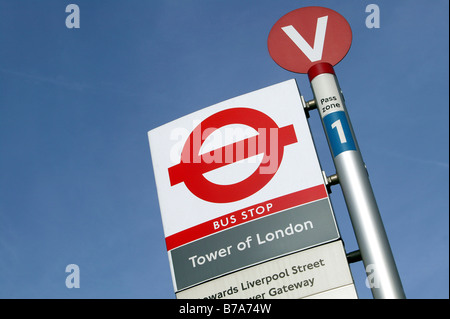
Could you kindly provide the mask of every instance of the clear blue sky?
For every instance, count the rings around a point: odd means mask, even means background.
[[[448,75],[449,35],[448,0],[393,1],[187,0],[118,1],[0,0],[0,298],[174,298],[147,136],[147,131],[194,111],[239,95],[293,78],[297,79],[301,91],[307,100],[313,97],[306,75],[290,73],[276,65],[269,56],[266,44],[270,28],[284,14],[303,6],[318,5],[336,10],[348,20],[353,32],[352,46],[347,56],[335,68],[370,177],[407,297],[412,298],[449,298],[449,102]],[[340,230],[348,251],[356,250],[356,243],[339,186],[334,186],[331,198]],[[309,121],[323,169],[330,175],[334,168],[317,112],[313,112]],[[381,12],[380,29],[367,29],[365,7],[371,3],[378,4]],[[362,262],[351,266],[360,298],[371,298],[370,290],[365,287]],[[80,289],[65,287],[66,266],[73,263],[81,267]],[[71,3],[80,5],[80,29],[66,29],[66,6]]]

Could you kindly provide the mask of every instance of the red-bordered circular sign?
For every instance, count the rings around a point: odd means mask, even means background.
[[[184,182],[186,186],[195,196],[209,202],[222,203],[237,201],[252,195],[261,189],[270,181],[277,171],[282,160],[285,146],[298,142],[293,125],[288,125],[280,128],[269,116],[257,110],[243,107],[238,107],[221,111],[212,115],[204,120],[195,128],[186,141],[181,154],[181,162],[168,170],[171,186]],[[227,185],[221,185],[210,182],[203,174],[221,167],[255,155],[265,153],[260,166],[252,175],[240,182]],[[259,134],[251,138],[225,146],[205,154],[199,154],[202,145],[206,138],[216,130],[229,124],[240,124],[249,126],[256,130]],[[259,170],[263,166],[269,166],[272,162],[277,164],[274,169],[267,172]],[[213,152],[218,152],[218,156],[212,156]],[[257,149],[248,145],[258,145]],[[213,157],[215,161],[209,161]]]
[[[301,8],[292,11],[282,17],[275,23],[270,32],[268,38],[268,46],[269,54],[278,65],[290,71],[298,73],[307,73],[310,67],[317,63],[323,62],[327,62],[334,66],[344,58],[350,48],[352,39],[352,32],[349,24],[343,16],[333,10],[327,8],[314,6]]]

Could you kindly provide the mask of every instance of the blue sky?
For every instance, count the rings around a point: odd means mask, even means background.
[[[302,94],[308,101],[313,96],[306,75],[292,73],[279,67],[269,56],[266,43],[270,28],[281,16],[297,8],[313,5],[328,7],[342,14],[352,26],[353,40],[349,53],[335,68],[368,171],[407,297],[412,298],[449,298],[449,179],[448,1],[366,1],[182,0],[122,1],[0,0],[0,298],[174,298],[147,136],[147,131],[180,117],[224,100],[293,78],[297,79]],[[334,186],[331,198],[342,237],[349,252],[357,248],[340,187]],[[309,121],[322,167],[330,175],[335,171],[317,112],[313,112]],[[360,298],[371,298],[370,290],[364,286],[364,265],[357,263],[350,266]],[[381,14],[380,29],[367,29],[365,7],[371,3],[378,4]],[[66,29],[66,5],[76,3],[80,9],[80,29]],[[80,268],[80,288],[68,289],[65,285],[67,264],[77,264]]]

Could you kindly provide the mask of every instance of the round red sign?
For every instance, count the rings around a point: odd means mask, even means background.
[[[352,36],[350,25],[342,15],[328,8],[314,6],[301,8],[292,11],[282,17],[275,23],[270,32],[268,38],[268,47],[269,53],[275,62],[280,66],[290,71],[298,73],[307,73],[310,67],[317,63],[323,62],[327,62],[334,66],[344,58],[351,46]]]

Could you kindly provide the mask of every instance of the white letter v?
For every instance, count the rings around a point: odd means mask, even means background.
[[[281,28],[296,45],[307,57],[311,62],[321,60],[323,51],[326,30],[328,16],[318,18],[317,22],[314,43],[313,49],[292,25],[286,26]]]

